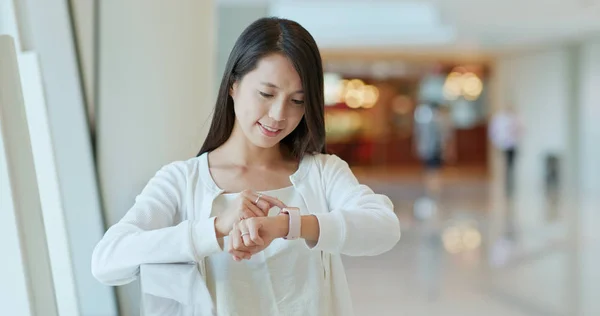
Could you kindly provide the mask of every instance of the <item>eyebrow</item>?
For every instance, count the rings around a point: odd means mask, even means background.
[[[272,83],[268,82],[261,82],[261,84],[266,86],[269,87],[279,89],[281,88],[276,85]],[[293,93],[304,93],[303,90],[299,90],[295,92]]]

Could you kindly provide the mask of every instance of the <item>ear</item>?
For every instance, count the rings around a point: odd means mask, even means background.
[[[237,92],[238,88],[239,85],[237,80],[235,81],[234,81],[229,90],[229,95],[234,99]]]

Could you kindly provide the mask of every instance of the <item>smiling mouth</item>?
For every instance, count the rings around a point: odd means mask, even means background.
[[[278,129],[274,128],[264,125],[259,122],[258,124],[261,130],[266,136],[271,137],[277,136],[282,130],[283,129]]]

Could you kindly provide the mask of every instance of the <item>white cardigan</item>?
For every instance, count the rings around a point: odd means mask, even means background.
[[[209,171],[207,153],[198,157],[169,164],[156,173],[136,199],[134,205],[120,221],[109,229],[97,245],[92,255],[92,273],[101,282],[108,285],[124,285],[137,279],[141,265],[148,264],[194,262],[198,263],[201,274],[206,276],[203,258],[222,251],[216,237],[214,226],[214,217],[210,217],[213,200],[224,191],[214,183]],[[329,282],[324,282],[330,289],[333,315],[353,315],[351,299],[341,255],[358,256],[372,256],[381,254],[389,250],[399,241],[400,235],[399,221],[393,210],[393,205],[388,197],[374,193],[369,187],[359,184],[346,162],[334,155],[316,154],[303,157],[298,169],[290,178],[292,184],[305,201],[309,212],[317,217],[320,229],[319,242],[311,249],[322,252],[324,275]]]

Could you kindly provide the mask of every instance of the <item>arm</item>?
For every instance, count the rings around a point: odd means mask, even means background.
[[[94,250],[92,257],[92,273],[101,282],[108,285],[121,285],[126,284],[136,279],[141,264],[186,262],[197,261],[204,257],[222,250],[217,241],[214,224],[214,218],[191,221],[187,220],[178,223],[176,219],[179,214],[184,191],[186,187],[186,179],[184,167],[181,163],[174,163],[164,167],[151,179],[142,192],[136,199],[135,204],[120,221],[109,229]]]
[[[383,195],[375,194],[369,187],[359,184],[346,162],[335,156],[324,156],[323,169],[323,179],[326,197],[330,212],[311,215],[302,217],[303,237],[311,247],[311,241],[318,240],[314,246],[314,249],[332,253],[339,253],[352,256],[369,256],[378,255],[390,250],[400,239],[400,228],[399,221],[393,210],[393,205],[389,198]]]
[[[305,239],[306,242],[309,246],[314,247],[318,241],[320,236],[320,231],[319,222],[316,216],[312,215],[302,215],[301,218],[301,238]]]
[[[329,212],[301,216],[301,228],[300,237],[304,239],[308,247],[318,251],[355,256],[372,256],[381,254],[391,249],[398,241],[400,237],[400,230],[399,221],[393,210],[393,206],[390,200],[386,196],[373,193],[371,189],[364,185],[360,185],[345,162],[336,156],[330,156],[322,155],[326,158],[322,175]],[[270,245],[275,238],[283,238],[289,233],[289,215],[283,214],[276,216],[252,218],[243,221],[230,232],[228,250],[236,260],[249,259],[251,255],[261,251]],[[243,236],[242,232],[248,233]]]

